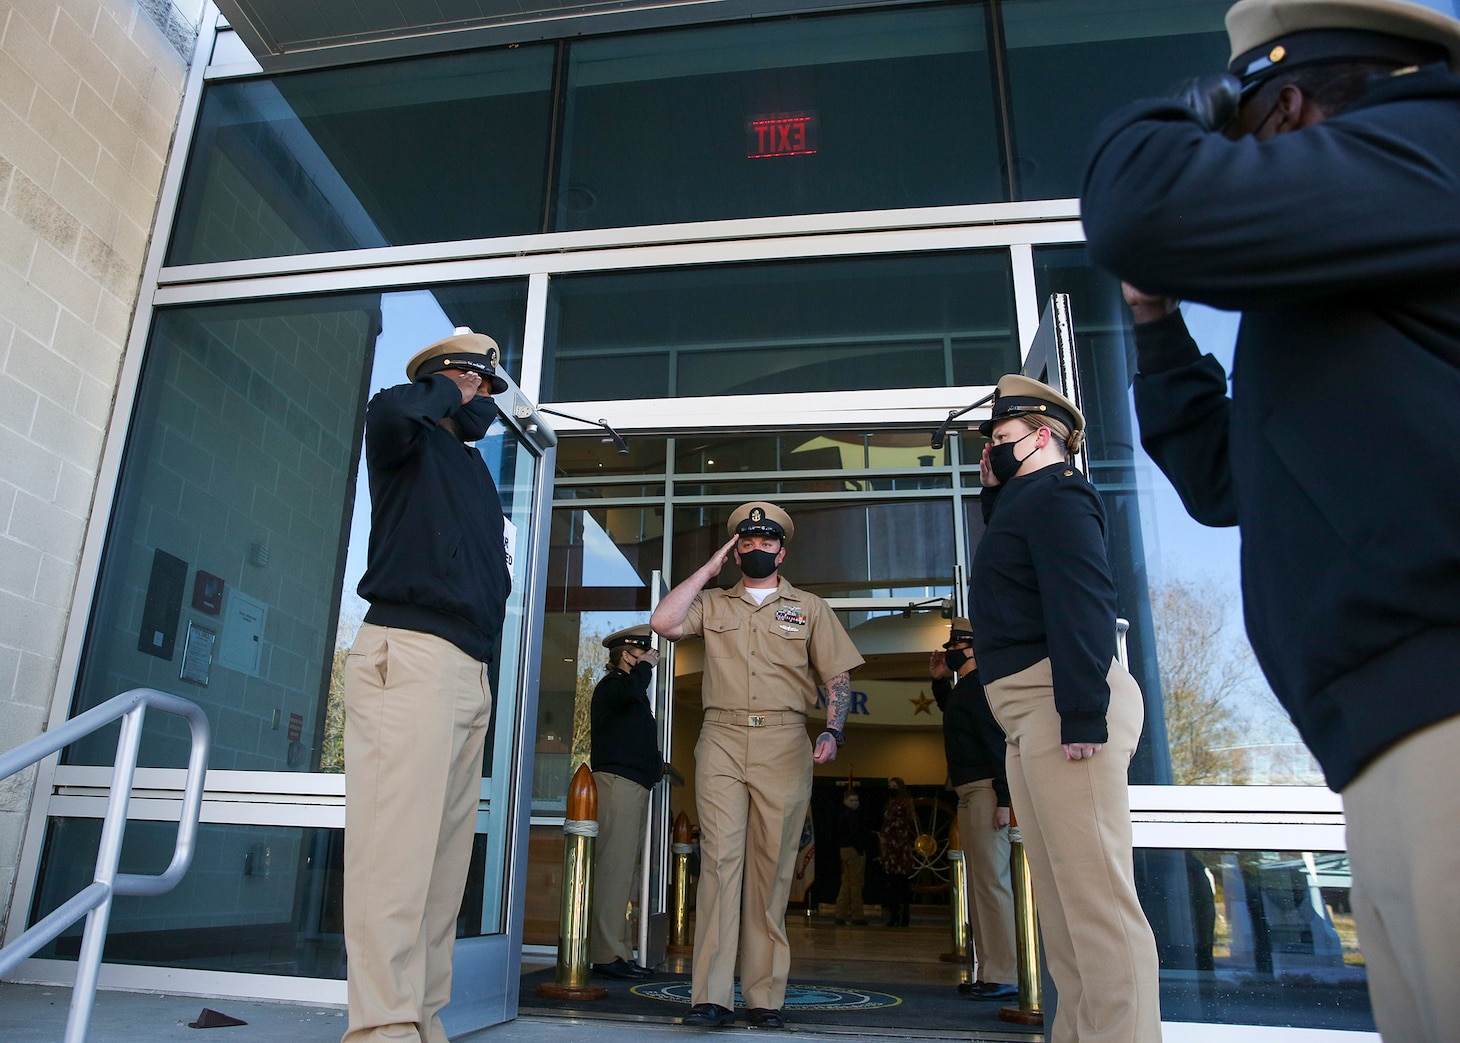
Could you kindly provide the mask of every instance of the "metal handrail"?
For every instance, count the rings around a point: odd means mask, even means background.
[[[1,781],[118,719],[122,720],[109,798],[102,827],[94,881],[0,950],[0,977],[9,972],[86,915],[64,1043],[84,1043],[88,1032],[113,897],[117,895],[156,896],[171,890],[188,871],[194,852],[210,743],[210,726],[201,708],[188,700],[147,687],[128,691],[82,713],[54,729],[0,755]],[[168,868],[160,876],[117,873],[138,756],[144,715],[149,706],[185,718],[190,728],[192,742],[174,855]]]

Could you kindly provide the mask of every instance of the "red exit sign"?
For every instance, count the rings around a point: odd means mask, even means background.
[[[817,150],[816,138],[817,118],[814,112],[768,114],[751,117],[747,122],[747,157],[752,159],[815,154]]]

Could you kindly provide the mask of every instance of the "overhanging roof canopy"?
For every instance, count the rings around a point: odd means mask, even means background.
[[[265,71],[274,72],[566,36],[778,14],[799,13],[869,5],[874,0],[419,0],[214,0],[218,7]]]

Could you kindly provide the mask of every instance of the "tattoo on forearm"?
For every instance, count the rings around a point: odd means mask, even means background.
[[[827,680],[825,685],[827,694],[827,723],[830,728],[842,730],[851,704],[851,694],[849,674],[844,672]]]

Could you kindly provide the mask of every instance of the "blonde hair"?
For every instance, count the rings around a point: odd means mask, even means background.
[[[1032,430],[1037,430],[1043,426],[1051,431],[1052,440],[1058,442],[1064,447],[1067,459],[1083,449],[1085,439],[1083,431],[1075,432],[1062,421],[1048,415],[1033,413],[1023,413],[1011,418],[1020,421]]]

